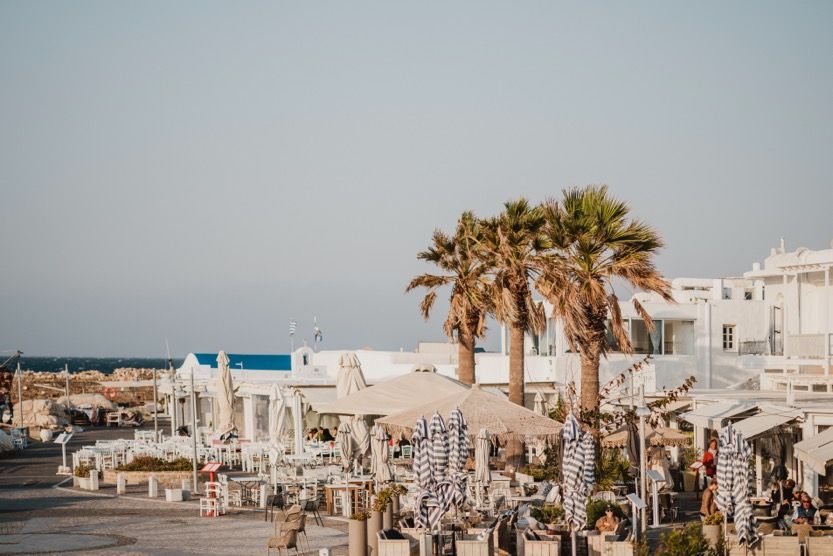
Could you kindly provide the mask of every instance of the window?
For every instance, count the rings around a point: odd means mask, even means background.
[[[631,340],[633,345],[634,353],[639,354],[662,354],[663,342],[663,320],[653,320],[654,330],[649,332],[647,327],[642,319],[631,319]]]
[[[674,321],[666,320],[664,332],[664,355],[695,355],[695,348],[694,321]]]
[[[733,299],[732,298],[732,289],[728,287],[723,287],[722,290],[722,299],[727,300]]]
[[[723,325],[722,330],[722,341],[724,350],[733,350],[735,346],[735,325]]]
[[[752,300],[753,298],[753,291],[751,290],[745,290],[744,293],[744,299],[747,300]]]

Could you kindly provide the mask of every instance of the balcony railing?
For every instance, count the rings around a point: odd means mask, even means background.
[[[769,355],[768,344],[766,340],[748,340],[739,342],[739,355]]]
[[[787,356],[813,359],[825,359],[828,341],[825,334],[803,334],[801,335],[787,335],[786,340],[785,353]]]

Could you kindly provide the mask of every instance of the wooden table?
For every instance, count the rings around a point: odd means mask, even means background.
[[[359,512],[358,496],[355,494],[359,491],[364,489],[363,485],[353,484],[329,484],[324,486],[325,490],[326,512],[330,515],[334,515],[334,496],[340,496],[342,492],[346,490],[349,494],[351,509],[351,514]]]

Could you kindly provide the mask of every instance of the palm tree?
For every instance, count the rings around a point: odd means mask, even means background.
[[[543,305],[533,300],[531,283],[539,274],[541,255],[548,247],[547,237],[542,233],[546,222],[543,207],[533,206],[524,198],[505,203],[503,213],[484,222],[481,255],[493,272],[492,308],[495,318],[509,328],[509,400],[520,405],[524,405],[524,332],[539,333],[545,326],[546,319]]]
[[[658,293],[664,300],[671,301],[669,286],[654,267],[653,256],[663,245],[662,239],[649,225],[629,217],[629,206],[607,194],[607,187],[602,185],[564,190],[561,204],[551,201],[545,204],[546,234],[554,249],[548,254],[544,271],[535,286],[554,307],[554,314],[562,319],[566,338],[579,353],[581,364],[581,408],[583,412],[597,413],[599,408],[599,372],[600,358],[607,355],[607,326],[624,354],[631,354],[633,349],[628,333],[623,324],[618,300],[612,281],[622,281],[639,290]],[[632,303],[650,331],[654,330],[651,318],[635,297]]]
[[[464,212],[459,219],[454,236],[450,237],[438,229],[434,232],[432,245],[426,250],[418,254],[418,258],[436,264],[445,274],[424,274],[416,277],[407,285],[406,292],[420,287],[429,289],[419,306],[426,321],[437,297],[437,289],[447,285],[451,286],[449,311],[443,329],[450,339],[458,337],[459,381],[469,384],[475,383],[475,339],[484,337],[489,297],[489,283],[487,269],[475,249],[480,231],[479,221],[472,212]]]

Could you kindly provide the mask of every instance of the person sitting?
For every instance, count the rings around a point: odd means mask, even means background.
[[[812,501],[806,493],[801,497],[801,505],[797,508],[793,517],[793,524],[812,524],[816,514],[817,509],[812,505]]]
[[[306,437],[307,441],[314,441],[318,440],[318,436],[319,432],[317,427],[313,427],[313,428],[309,430]]]
[[[717,479],[712,480],[712,481],[704,492],[701,503],[700,514],[704,519],[709,517],[718,511],[716,503],[716,493],[718,489]]]
[[[595,528],[601,533],[613,533],[617,528],[620,522],[619,518],[614,515],[614,507],[609,504],[605,507],[604,515],[596,521]]]
[[[334,437],[328,428],[324,428],[322,433],[321,436],[321,440],[325,442],[329,442],[334,440],[335,438]]]
[[[778,507],[778,516],[782,518],[791,512],[791,502],[794,498],[795,480],[787,479],[782,486],[776,485],[771,494],[771,498]]]

